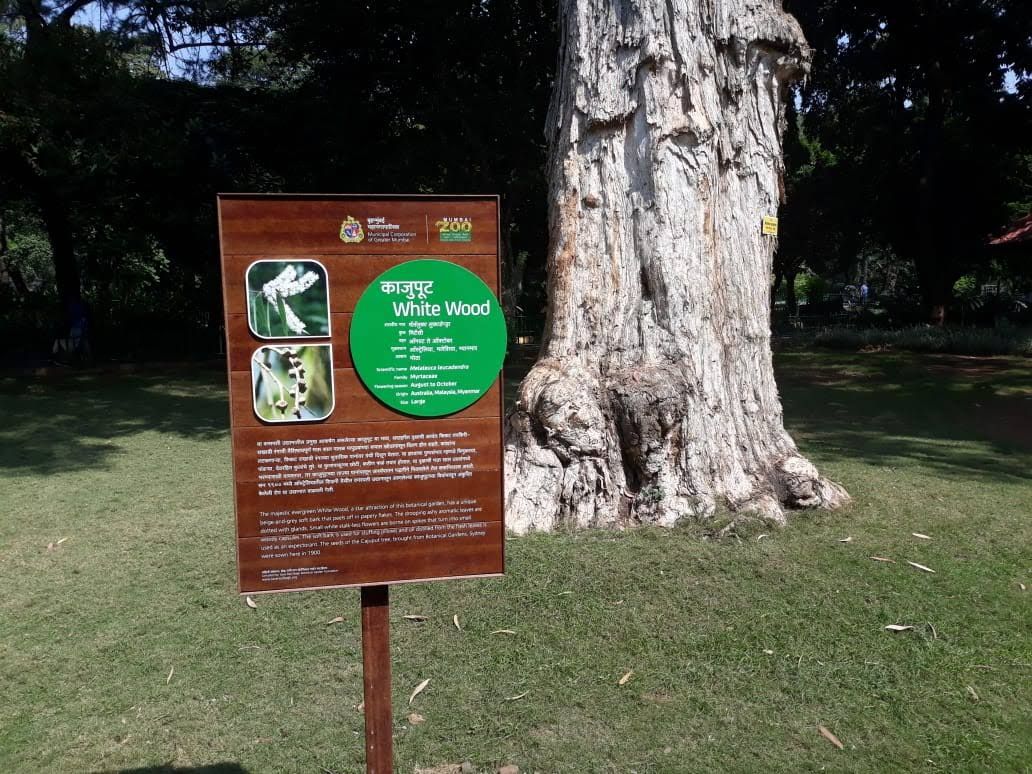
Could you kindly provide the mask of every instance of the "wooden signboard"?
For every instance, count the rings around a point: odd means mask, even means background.
[[[500,575],[504,567],[501,364],[505,348],[504,322],[498,301],[498,197],[225,195],[218,198],[226,322],[240,591],[247,594]]]

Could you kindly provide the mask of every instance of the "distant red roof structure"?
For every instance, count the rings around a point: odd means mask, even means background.
[[[1007,232],[996,238],[990,241],[990,245],[1004,245],[1032,243],[1032,212],[1018,220],[1011,226]]]

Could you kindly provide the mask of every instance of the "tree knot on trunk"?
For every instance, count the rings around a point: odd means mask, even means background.
[[[679,428],[681,420],[687,412],[688,401],[694,390],[677,368],[667,365],[639,365],[634,366],[610,373],[607,378],[607,390],[610,398],[612,410],[624,441],[643,447],[657,447],[665,443],[672,431]]]
[[[781,82],[788,82],[809,73],[813,52],[806,40],[798,21],[791,15],[778,8],[771,8],[756,15],[753,21],[737,32],[745,46],[745,55],[738,49],[739,66],[752,66],[758,56],[766,58]]]
[[[668,364],[639,364],[609,373],[606,380],[609,409],[614,425],[624,481],[624,517],[641,522],[658,523],[677,519],[668,512],[681,488],[672,472],[684,446],[681,436],[683,424],[693,390],[679,370]]]
[[[575,457],[602,456],[606,446],[604,429],[606,424],[597,396],[597,378],[585,370],[564,368],[557,363],[543,361],[533,369],[521,387],[517,410],[524,410],[532,422],[536,424],[552,449],[565,464]]]
[[[777,467],[777,481],[779,485],[779,499],[790,507],[817,507],[834,508],[845,504],[850,500],[849,496],[841,486],[821,477],[814,465],[803,457],[793,455],[786,458]]]

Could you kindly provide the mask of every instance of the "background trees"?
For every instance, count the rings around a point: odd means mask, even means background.
[[[91,307],[95,347],[111,355],[208,353],[217,349],[218,293],[213,195],[217,190],[497,191],[503,194],[507,307],[541,321],[546,238],[543,127],[558,45],[554,0],[442,0],[435,3],[220,0],[0,0],[0,324],[13,333],[0,346],[43,354],[80,296]],[[858,281],[865,265],[880,291],[898,274],[898,285],[921,293],[928,311],[945,306],[957,277],[989,267],[984,239],[1032,207],[1030,88],[1032,13],[1023,0],[917,0],[913,3],[786,0],[815,49],[813,72],[797,96],[786,142],[786,192],[775,280],[784,291],[793,272],[812,271],[828,279]],[[1002,261],[1001,270],[1020,268],[1021,261]]]
[[[544,1],[343,4],[321,0],[289,3],[123,2],[0,3],[0,208],[11,248],[3,253],[8,322],[23,329],[21,340],[43,351],[81,298],[91,309],[95,343],[111,353],[140,354],[145,338],[132,335],[147,318],[173,323],[146,331],[150,347],[211,352],[216,348],[219,304],[214,194],[222,190],[503,192],[503,252],[507,274],[507,306],[514,311],[528,284],[534,313],[541,309],[544,237],[543,126],[555,49],[553,9]],[[22,244],[49,246],[49,267],[37,259],[29,266]],[[32,269],[42,276],[30,287],[15,280]]]
[[[986,237],[1006,221],[1029,178],[1025,160],[1030,148],[1029,71],[1032,66],[1032,14],[1023,0],[934,0],[857,2],[788,0],[785,6],[799,18],[815,51],[813,73],[800,92],[801,134],[826,153],[803,184],[803,191],[818,191],[823,176],[832,178],[819,197],[822,201],[816,220],[808,220],[809,199],[788,200],[787,211],[823,233],[839,235],[838,244],[858,259],[862,250],[891,250],[897,261],[913,262],[919,290],[930,318],[942,323],[956,279],[987,261]]]
[[[263,179],[263,167],[255,162],[253,122],[264,102],[264,94],[243,94],[231,81],[205,85],[167,75],[164,48],[154,46],[155,34],[142,26],[141,16],[154,10],[145,4],[103,4],[115,8],[108,17],[81,18],[97,4],[86,2],[58,4],[6,3],[0,43],[0,206],[8,226],[8,245],[38,244],[41,235],[49,249],[50,264],[25,265],[17,248],[4,256],[8,272],[30,271],[42,280],[29,287],[7,282],[4,315],[24,335],[4,341],[4,346],[46,347],[57,331],[67,327],[81,300],[90,308],[94,341],[131,354],[146,336],[160,349],[206,346],[212,352],[215,341],[203,342],[193,338],[219,310],[216,264],[217,238],[210,225],[215,214],[211,191]],[[49,309],[46,324],[25,314],[28,309]]]

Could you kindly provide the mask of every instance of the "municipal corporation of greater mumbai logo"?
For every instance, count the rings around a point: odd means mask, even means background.
[[[341,224],[339,236],[341,241],[347,243],[358,243],[362,242],[365,236],[361,223],[349,215]]]

